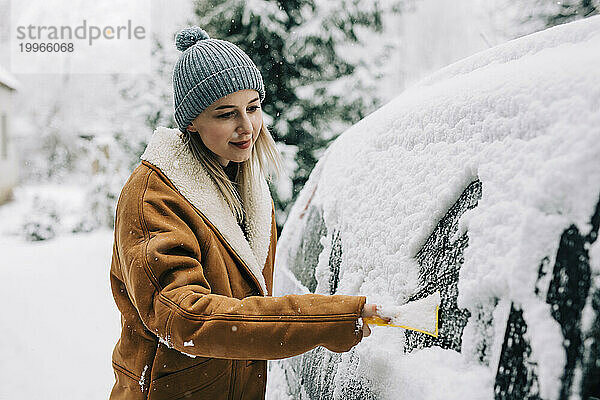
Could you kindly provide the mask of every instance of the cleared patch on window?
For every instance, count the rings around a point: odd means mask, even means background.
[[[342,246],[341,239],[339,230],[334,232],[332,239],[332,244],[331,251],[328,264],[330,269],[329,284],[329,290],[330,294],[335,294],[337,290],[339,282],[340,266],[342,258]]]
[[[436,346],[461,352],[462,334],[470,314],[468,310],[458,308],[457,304],[459,271],[464,261],[463,253],[468,244],[468,237],[466,232],[456,240],[452,240],[458,229],[458,223],[461,216],[469,209],[475,208],[482,196],[482,186],[481,181],[477,180],[467,186],[458,199],[438,223],[433,231],[415,257],[420,267],[418,291],[408,301],[421,299],[440,290],[441,300],[439,315],[439,333],[437,338],[415,331],[406,331],[405,353],[421,348]],[[488,347],[483,343],[482,348]]]

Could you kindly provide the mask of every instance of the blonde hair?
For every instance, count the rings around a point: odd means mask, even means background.
[[[186,131],[184,135],[184,139],[196,159],[204,165],[209,175],[215,183],[222,194],[239,224],[243,221],[245,215],[243,202],[240,194],[243,185],[255,185],[261,177],[269,179],[280,176],[283,169],[282,158],[269,131],[263,122],[251,152],[250,158],[242,163],[237,163],[237,172],[235,178],[231,181],[220,164],[216,155],[206,147],[198,133]]]

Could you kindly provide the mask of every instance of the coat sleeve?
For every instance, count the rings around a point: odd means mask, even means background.
[[[346,352],[362,339],[362,330],[356,328],[366,299],[364,296],[332,296],[311,294],[274,297],[252,296],[240,299],[212,293],[203,268],[202,251],[212,244],[198,242],[199,232],[209,229],[197,216],[190,215],[194,210],[185,203],[175,201],[167,195],[158,193],[145,197],[149,184],[147,180],[137,184],[144,186],[131,191],[130,196],[124,191],[120,197],[115,225],[119,261],[122,277],[130,299],[147,329],[155,334],[162,343],[188,355],[232,359],[278,359],[300,354],[320,345],[334,352]]]

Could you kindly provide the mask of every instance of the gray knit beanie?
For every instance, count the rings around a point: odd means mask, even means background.
[[[261,74],[248,55],[231,42],[215,39],[211,39],[205,31],[195,26],[181,30],[176,37],[176,48],[183,52],[174,67],[173,76],[175,119],[181,132],[185,132],[187,127],[204,109],[217,100],[227,95],[243,89],[254,89],[258,91],[261,103],[265,96],[264,86]]]

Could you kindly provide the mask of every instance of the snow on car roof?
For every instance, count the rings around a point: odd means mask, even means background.
[[[522,37],[497,46],[491,49],[477,53],[443,68],[418,82],[419,85],[429,85],[445,78],[467,73],[492,63],[504,63],[551,48],[584,42],[588,40],[597,33],[600,28],[600,18],[594,17],[577,21],[569,24],[561,25]]]
[[[590,219],[600,195],[600,20],[598,16],[543,31],[485,51],[447,67],[409,89],[346,131],[332,144],[311,175],[290,214],[278,245],[277,266],[285,268],[289,251],[301,233],[299,217],[308,202],[322,206],[325,225],[341,232],[343,248],[339,294],[366,294],[370,303],[403,304],[416,290],[419,270],[414,257],[444,214],[471,182],[480,179],[483,193],[477,207],[467,211],[460,219],[460,233],[468,232],[469,239],[460,273],[458,304],[474,313],[483,310],[498,316],[507,309],[490,305],[495,297],[522,306],[534,357],[537,361],[541,398],[558,398],[565,357],[560,326],[551,316],[550,306],[534,294],[541,259],[555,257],[562,232],[573,223],[585,234],[590,230]],[[358,351],[374,372],[370,379],[386,387],[391,398],[492,398],[495,369],[472,361],[477,331],[471,318],[464,331],[462,353],[434,347],[403,355],[403,336],[390,329],[382,329],[359,345]],[[493,354],[499,354],[505,323],[493,327]],[[327,275],[327,256],[320,256],[315,276]],[[591,259],[591,270],[600,273],[600,259]],[[597,241],[590,252],[593,258],[600,253]],[[331,238],[325,239],[323,252],[328,254]],[[498,366],[497,358],[489,365]]]

